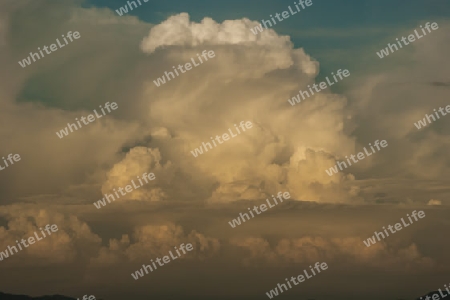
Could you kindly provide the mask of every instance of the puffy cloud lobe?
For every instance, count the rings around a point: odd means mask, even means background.
[[[7,230],[4,226],[0,227],[0,233],[1,241],[0,248],[2,251],[9,246],[15,246],[19,250],[15,241],[23,239],[27,240],[29,236],[33,236],[36,231],[41,238],[40,229],[47,225],[57,224],[58,231],[47,236],[43,239],[38,241],[35,238],[35,243],[7,258],[4,262],[25,261],[30,264],[39,265],[45,265],[51,263],[68,263],[72,262],[76,259],[89,257],[96,254],[101,243],[100,237],[93,233],[87,224],[81,221],[76,216],[67,216],[52,210],[41,209],[37,210],[23,206],[13,206],[2,209],[2,214],[8,221]]]
[[[164,166],[160,164],[161,156],[158,149],[152,149],[144,147],[135,147],[130,150],[122,161],[114,165],[107,175],[107,179],[102,188],[102,193],[110,193],[119,187],[124,187],[129,184],[130,184],[133,179],[136,185],[140,185],[137,179],[137,175],[141,178],[144,173],[155,173],[155,179],[146,184],[142,179],[144,185],[123,196],[120,197],[119,200],[132,200],[155,201],[161,201],[168,197],[161,187],[155,187],[155,182],[161,181],[167,184],[171,182],[173,175],[173,170],[171,162],[167,162]]]
[[[335,160],[330,154],[301,147],[295,152],[290,161],[290,167],[287,171],[287,185],[294,199],[302,199],[307,201],[328,202],[333,198],[333,202],[346,202],[352,200],[354,202],[359,200],[358,196],[359,188],[355,183],[355,177],[351,174],[344,174],[340,172],[331,176],[325,172],[330,166],[334,166]]]
[[[262,261],[266,263],[278,266],[287,266],[293,263],[304,264],[309,264],[318,261],[324,261],[336,264],[346,263],[351,264],[361,265],[375,269],[380,268],[390,268],[390,270],[414,272],[427,270],[431,270],[435,265],[434,261],[430,258],[422,256],[414,243],[404,248],[398,247],[389,247],[383,242],[379,242],[369,247],[365,246],[361,238],[354,237],[340,238],[329,238],[307,236],[299,238],[281,238],[273,247],[263,238],[252,237],[231,239],[230,243],[235,246],[244,249],[248,255],[243,257],[243,263],[249,266],[251,266]]]
[[[265,30],[261,35],[254,35],[249,29],[259,24],[246,18],[239,20],[225,20],[221,25],[208,17],[205,18],[199,23],[190,22],[189,14],[185,13],[181,13],[170,17],[165,21],[153,27],[147,37],[142,41],[141,48],[144,52],[152,53],[159,47],[178,45],[183,46],[195,46],[208,44],[211,45],[232,45],[256,43],[261,46],[266,46],[275,47],[279,44],[285,44],[289,42],[289,36],[279,36],[272,30]]]
[[[224,46],[220,56],[221,63],[216,62],[224,67],[231,62],[235,61],[239,63],[246,61],[249,66],[237,73],[224,73],[230,76],[240,78],[246,76],[257,76],[259,72],[251,71],[255,68],[264,70],[263,74],[276,69],[286,69],[293,66],[309,75],[317,74],[317,63],[308,57],[302,49],[292,49],[292,44],[288,36],[280,36],[274,31],[270,29],[258,35],[253,34],[250,29],[259,24],[246,18],[239,20],[227,20],[220,24],[209,18],[205,18],[199,23],[190,22],[188,13],[182,13],[170,17],[165,21],[153,27],[147,37],[142,40],[141,47],[142,51],[150,54],[159,48],[166,48],[172,46],[181,46],[204,50],[210,46]],[[235,55],[231,49],[239,49],[239,45],[244,47],[251,52],[240,51],[239,56]],[[264,62],[256,65],[254,56],[258,57]],[[189,52],[192,56],[195,57],[195,52]]]
[[[191,255],[184,255],[179,258],[186,259],[204,259],[218,254],[220,247],[219,241],[215,238],[211,238],[192,230],[189,234],[185,234],[183,228],[172,223],[164,225],[147,225],[136,227],[132,237],[124,234],[120,240],[114,239],[110,239],[108,247],[102,247],[97,258],[92,261],[98,265],[102,265],[116,263],[120,260],[126,259],[127,261],[138,262],[148,260],[167,255],[170,250],[174,253],[174,246],[178,247],[181,244],[191,243],[194,249]]]

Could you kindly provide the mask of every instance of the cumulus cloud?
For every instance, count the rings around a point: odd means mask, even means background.
[[[193,254],[179,257],[183,259],[204,259],[216,255],[220,248],[220,244],[217,239],[208,237],[194,230],[192,230],[189,234],[185,234],[183,228],[172,223],[164,225],[148,225],[136,227],[132,236],[124,234],[120,239],[110,239],[108,247],[100,248],[99,256],[92,260],[94,264],[101,265],[116,263],[124,259],[131,262],[144,262],[157,257],[161,257],[167,255],[170,250],[174,253],[174,247],[184,243],[191,243],[194,248]]]
[[[150,164],[160,165],[161,172],[152,186],[144,187],[126,197],[131,200],[169,200],[227,202],[245,199],[262,199],[281,190],[289,190],[293,199],[323,202],[358,202],[362,200],[360,179],[374,172],[382,176],[397,172],[426,179],[436,176],[445,177],[447,171],[434,155],[446,160],[446,140],[441,137],[446,128],[431,127],[415,133],[411,124],[432,107],[419,100],[432,93],[437,105],[443,101],[446,89],[425,84],[412,100],[400,110],[388,108],[400,92],[406,100],[410,88],[407,83],[418,81],[412,74],[425,70],[425,82],[441,82],[445,76],[445,69],[432,74],[430,67],[421,63],[412,67],[415,71],[398,70],[372,77],[355,92],[357,104],[343,96],[324,91],[293,107],[285,101],[316,80],[320,65],[301,48],[295,48],[289,38],[269,29],[255,36],[249,29],[258,24],[247,19],[227,20],[219,23],[207,17],[198,23],[190,21],[188,13],[177,14],[154,26],[130,17],[118,19],[108,9],[69,8],[57,22],[65,27],[79,26],[84,43],[78,43],[63,53],[46,58],[46,76],[41,76],[39,67],[11,72],[11,83],[2,90],[0,100],[5,106],[3,119],[17,129],[15,135],[0,129],[0,137],[11,149],[27,157],[4,178],[2,172],[2,185],[8,195],[55,194],[83,189],[83,195],[97,198],[100,191],[104,193],[125,183],[138,172],[150,169]],[[60,141],[52,134],[67,123],[107,100],[120,103],[116,114],[78,131]],[[379,138],[400,142],[399,146],[387,148],[385,152],[372,156],[344,171],[330,177],[324,172],[335,162]],[[152,81],[175,65],[186,62],[205,49],[213,49],[217,57],[157,88]],[[195,159],[189,152],[243,120],[254,122],[253,129]],[[436,31],[426,45],[420,42],[413,44],[413,56],[420,62],[432,51],[435,57],[445,57],[445,51],[435,46],[443,31]],[[18,46],[14,43],[2,45],[2,50],[13,59],[12,53],[27,53],[35,44],[45,44],[47,39],[54,39],[55,31],[46,31],[47,35],[38,39],[32,36],[29,43]],[[382,123],[374,119],[372,112],[388,110]],[[392,92],[393,77],[406,81]],[[50,180],[34,180],[44,168]],[[14,183],[14,177],[31,182],[25,187]],[[141,147],[148,148],[156,154],[137,154]],[[104,35],[112,26],[122,28],[114,34]],[[32,149],[26,145],[41,143],[49,146]],[[442,60],[433,58],[428,64],[438,66]],[[3,28],[9,30],[8,18],[2,18]],[[94,27],[88,20],[93,20],[93,14],[100,22]],[[19,20],[16,24],[26,29],[31,26]],[[83,71],[88,68],[94,73],[88,79]],[[35,22],[35,28],[45,28],[45,23]],[[416,163],[423,165],[427,172],[414,167]],[[41,99],[58,99],[58,102],[46,102]],[[67,68],[61,71],[60,63],[67,63]],[[105,48],[115,50],[105,56]],[[124,61],[124,67],[117,66],[117,61]],[[156,160],[151,163],[146,160],[145,156]],[[13,9],[31,10],[28,6]],[[11,65],[6,64],[6,70],[12,70]],[[120,74],[120,79],[108,74]],[[95,40],[100,35],[106,40]],[[70,64],[76,58],[78,64]],[[144,37],[139,50],[139,41]]]
[[[149,84],[146,94],[151,95],[151,118],[155,121],[154,126],[166,128],[176,138],[168,141],[161,147],[162,157],[167,157],[184,172],[188,174],[195,170],[197,176],[204,177],[202,181],[211,187],[208,202],[226,202],[244,199],[260,199],[282,190],[289,190],[295,199],[315,201],[345,202],[358,200],[358,189],[354,183],[355,178],[350,175],[338,174],[330,178],[324,171],[333,165],[333,157],[353,151],[354,139],[345,133],[343,124],[347,116],[345,97],[324,92],[309,99],[297,107],[291,107],[287,102],[288,98],[315,80],[319,65],[301,49],[295,49],[288,37],[280,36],[272,30],[266,30],[260,35],[255,35],[248,29],[258,24],[245,19],[228,21],[219,24],[206,17],[201,23],[190,22],[188,14],[183,13],[171,17],[151,29],[149,35],[141,44],[143,51],[152,54],[159,47],[164,47],[165,51],[157,54],[167,70],[174,64],[188,60],[205,47],[215,50],[216,58],[205,63],[197,70],[190,71],[190,76],[183,75],[170,82],[175,88],[169,91]],[[188,152],[231,128],[242,120],[251,120],[255,126],[226,144],[221,145],[194,159]],[[170,144],[172,153],[164,151]],[[224,88],[228,93],[224,95]]]
[[[50,263],[61,263],[68,264],[80,261],[87,265],[92,262],[94,266],[117,264],[116,263],[125,261],[130,262],[148,260],[157,256],[163,256],[182,243],[192,243],[195,250],[191,256],[185,258],[203,260],[217,255],[220,249],[220,243],[217,238],[209,237],[195,230],[185,233],[183,227],[170,222],[164,225],[142,225],[133,227],[133,234],[124,233],[119,239],[111,238],[106,246],[102,246],[102,238],[92,230],[90,226],[73,214],[57,212],[54,208],[48,209],[38,209],[33,205],[15,205],[3,207],[0,212],[0,216],[6,219],[8,225],[0,227],[0,251],[4,251],[9,246],[16,246],[16,240],[26,239],[36,232],[41,236],[39,228],[43,228],[46,224],[54,224],[58,225],[58,231],[35,243],[4,260],[8,265],[13,265],[24,260],[37,266],[44,266]]]
[[[326,176],[325,169],[332,166],[334,157],[349,154],[354,148],[354,138],[346,132],[343,124],[347,117],[347,99],[343,96],[323,92],[292,108],[287,102],[288,98],[315,81],[320,65],[300,48],[295,48],[289,38],[269,29],[256,36],[249,29],[258,23],[245,19],[218,22],[206,17],[199,23],[191,22],[187,13],[173,16],[153,27],[132,18],[117,22],[108,10],[73,8],[65,11],[67,18],[57,19],[62,27],[79,28],[83,40],[59,56],[57,52],[46,58],[49,75],[39,76],[39,69],[29,65],[1,101],[10,105],[6,121],[14,126],[21,123],[17,136],[0,131],[0,135],[13,149],[29,158],[12,171],[15,177],[24,176],[24,180],[35,182],[24,188],[3,181],[8,193],[23,196],[66,193],[83,190],[83,196],[98,199],[100,193],[110,193],[112,189],[125,186],[134,178],[147,171],[155,173],[156,181],[125,196],[123,200],[166,201],[190,201],[227,202],[245,199],[262,199],[281,190],[290,191],[293,199],[326,202],[359,202],[356,177],[339,173],[332,177]],[[54,131],[107,101],[116,101],[120,107],[115,113],[58,141]],[[157,88],[152,81],[174,66],[185,62],[207,48],[215,51],[217,57]],[[254,128],[196,158],[191,156],[190,151],[244,120],[253,122]],[[135,55],[140,50],[137,43],[135,49],[130,48],[145,28],[149,35],[142,41],[141,50],[150,55]],[[42,183],[29,180],[44,168],[50,179]],[[44,140],[49,149],[30,149],[27,145]],[[103,33],[112,27],[122,26],[116,34],[126,39]],[[93,27],[90,21],[93,15],[99,16],[99,24]],[[16,104],[13,95],[19,95],[23,104]],[[47,32],[45,39],[53,38],[53,32]],[[112,42],[114,51],[104,51]],[[61,71],[60,63],[67,63],[67,68]],[[58,98],[58,103],[41,101]],[[117,61],[127,61],[122,69]],[[84,69],[92,70],[88,79]],[[50,167],[45,163],[50,160],[54,162]],[[38,44],[46,44],[41,40],[34,40]],[[37,28],[46,26],[37,22]],[[41,127],[34,126],[39,119]],[[153,51],[161,47],[166,51]],[[78,58],[77,64],[69,63]]]
[[[377,268],[394,270],[402,272],[420,272],[425,270],[429,271],[436,265],[431,258],[423,256],[418,250],[416,245],[413,243],[405,247],[388,247],[386,243],[380,242],[367,248],[363,243],[361,238],[354,237],[342,238],[328,238],[309,236],[298,238],[282,238],[272,247],[267,240],[255,237],[232,239],[230,243],[245,250],[249,255],[243,258],[243,263],[249,266],[260,263],[262,261],[280,267],[295,264],[311,264],[318,261],[323,261],[335,264],[354,264],[377,269]]]
[[[59,230],[30,246],[6,259],[4,263],[12,264],[25,261],[29,264],[40,266],[53,263],[69,263],[73,262],[77,259],[84,259],[96,254],[101,243],[101,238],[91,231],[90,227],[86,223],[79,220],[76,216],[70,215],[65,215],[52,210],[40,209],[36,210],[31,207],[21,206],[12,206],[2,209],[1,215],[7,220],[7,226],[0,227],[0,232],[1,240],[0,249],[5,249],[9,246],[15,246],[19,249],[16,244],[16,240],[27,239],[36,232],[42,237],[40,229],[48,225],[56,224]]]
[[[123,187],[131,183],[131,180],[134,180],[138,186],[138,175],[141,179],[145,173],[154,173],[156,178],[147,184],[142,180],[144,185],[121,197],[118,201],[127,200],[159,201],[167,198],[167,194],[159,187],[155,187],[154,181],[159,181],[164,183],[163,185],[169,185],[173,177],[173,169],[170,161],[163,166],[160,164],[161,156],[158,149],[152,149],[144,147],[135,147],[128,152],[122,161],[114,165],[107,175],[107,180],[102,187],[102,193],[110,193],[119,187]]]

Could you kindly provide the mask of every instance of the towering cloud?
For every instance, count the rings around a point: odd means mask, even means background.
[[[328,164],[332,164],[334,155],[343,154],[352,149],[354,142],[344,131],[346,98],[325,93],[312,98],[296,108],[287,107],[285,100],[300,89],[313,82],[318,70],[318,64],[301,49],[294,48],[288,37],[279,35],[269,29],[256,37],[248,30],[257,23],[247,19],[226,21],[218,23],[209,18],[203,19],[200,23],[190,22],[188,14],[184,13],[171,17],[151,29],[149,35],[141,42],[141,49],[152,57],[160,57],[164,62],[164,67],[168,70],[206,48],[215,50],[217,59],[177,81],[171,82],[163,89],[156,89],[150,85],[148,95],[152,94],[151,106],[151,117],[158,126],[165,126],[178,138],[167,143],[179,149],[180,158],[166,157],[176,164],[182,166],[184,172],[191,173],[186,167],[198,171],[196,176],[205,177],[205,183],[214,184],[208,202],[226,202],[244,199],[261,199],[279,190],[290,190],[294,199],[318,201],[350,201],[356,197],[358,189],[351,184],[353,177],[339,174],[336,178],[330,178],[322,171]],[[194,160],[186,155],[185,147],[194,147],[204,141],[219,134],[240,120],[248,118],[255,124],[254,130]],[[158,48],[165,49],[157,53]],[[189,94],[185,93],[189,85]],[[167,153],[162,151],[162,158]]]

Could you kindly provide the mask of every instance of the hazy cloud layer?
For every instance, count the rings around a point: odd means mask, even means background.
[[[58,224],[59,231],[1,262],[2,267],[12,275],[2,281],[9,292],[26,288],[35,293],[43,293],[54,288],[62,289],[67,294],[78,292],[83,289],[91,289],[106,297],[124,290],[145,292],[149,287],[156,291],[163,291],[168,288],[166,280],[169,276],[173,284],[184,286],[183,282],[196,286],[200,277],[208,291],[212,284],[229,276],[234,276],[225,286],[234,290],[238,282],[245,282],[257,274],[261,280],[269,285],[290,274],[294,275],[317,261],[325,261],[329,266],[334,284],[328,284],[330,291],[339,289],[346,282],[337,274],[357,275],[366,279],[381,272],[386,280],[414,275],[417,284],[411,293],[436,281],[429,276],[440,277],[448,273],[448,258],[446,249],[437,247],[435,235],[450,229],[450,224],[446,221],[447,209],[426,209],[426,218],[368,248],[362,242],[382,227],[396,222],[412,210],[391,206],[384,208],[347,207],[320,204],[312,206],[306,202],[289,201],[282,204],[274,211],[257,217],[232,230],[227,222],[244,210],[229,203],[220,209],[185,206],[179,211],[172,207],[140,206],[135,202],[121,204],[105,214],[94,213],[83,205],[57,206],[46,208],[27,204],[4,206],[0,211],[0,220],[4,220],[4,226],[0,227],[2,252],[8,245],[14,245],[16,239],[31,236],[36,229],[47,224]],[[157,257],[161,257],[182,243],[193,243],[194,250],[152,273],[138,283],[131,279],[130,274]],[[52,282],[52,288],[46,284],[35,285],[36,281],[31,279],[45,270],[49,278],[59,278],[64,280]],[[30,279],[15,280],[21,273],[25,262],[29,272]],[[245,289],[253,293],[259,290],[258,285],[247,285]],[[185,278],[187,270],[195,270],[196,278]],[[315,290],[313,285],[304,287],[303,291]],[[351,286],[346,286],[345,293],[351,292]],[[186,293],[194,293],[193,289],[187,289]],[[389,274],[383,273],[389,268]]]

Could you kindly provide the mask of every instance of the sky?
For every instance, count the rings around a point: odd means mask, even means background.
[[[149,1],[120,17],[116,12],[126,1],[3,0],[0,5],[0,157],[19,154],[21,158],[0,172],[0,292],[34,295],[64,294],[75,298],[93,294],[98,299],[149,299],[265,299],[270,290],[318,262],[327,262],[327,270],[276,297],[290,299],[413,299],[449,284],[449,243],[445,238],[449,229],[450,190],[449,120],[444,116],[419,129],[414,125],[434,110],[450,105],[449,21],[450,3],[443,0],[413,1],[313,1],[311,6],[255,36],[251,30],[263,19],[285,10],[295,1]],[[181,244],[192,243],[194,250],[136,280],[130,275]],[[376,53],[428,22],[440,25],[438,29],[381,59]],[[414,212],[424,211],[426,217],[368,247],[364,242],[384,226],[393,225]],[[325,80],[338,70],[349,70],[349,76],[293,106],[287,101],[309,86]],[[234,228],[228,222],[281,192],[289,192],[290,198]],[[94,203],[145,173],[154,173],[155,179],[99,209]],[[57,224],[59,231],[6,258],[1,253],[18,240],[32,236],[47,224]],[[193,152],[212,137],[233,130],[242,121],[250,121],[253,127],[195,158]],[[155,82],[176,65],[196,60],[201,51],[214,51],[214,57],[159,86]],[[117,104],[117,108],[62,138],[57,133],[75,120],[93,113],[108,102]],[[81,36],[23,68],[20,63],[39,48],[50,45],[72,30]],[[332,175],[325,171],[378,141],[386,140],[388,146]]]

